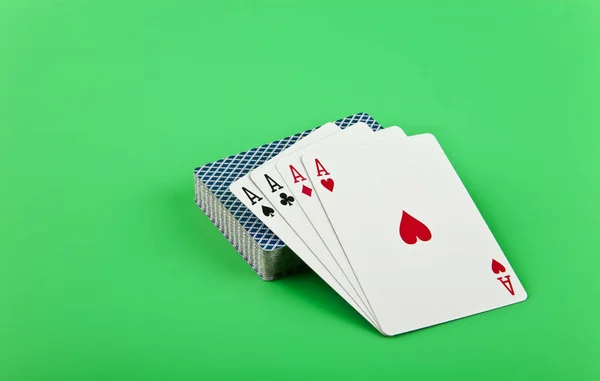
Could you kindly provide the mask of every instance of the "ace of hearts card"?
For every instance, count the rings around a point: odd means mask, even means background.
[[[350,155],[343,157],[325,152],[304,156],[302,160],[314,188],[383,333],[390,336],[461,318],[525,300],[527,295],[522,285],[451,164],[435,138],[428,133],[399,140],[389,140],[360,147]]]

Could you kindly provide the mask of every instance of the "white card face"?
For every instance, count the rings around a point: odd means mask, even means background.
[[[377,328],[377,326],[370,316],[366,315],[363,311],[362,307],[358,305],[320,262],[302,240],[278,212],[272,204],[252,181],[248,174],[232,183],[230,187],[231,192],[263,222],[267,226],[297,255],[320,277],[366,319]],[[323,126],[264,164],[274,163],[273,161],[289,152],[297,150],[335,132],[340,130],[338,126],[332,123]]]
[[[387,335],[395,335],[486,311],[525,300],[527,294],[452,166],[434,137],[427,134],[407,138],[399,142],[392,140],[359,148],[349,157],[322,153],[319,159],[335,181],[334,192],[316,187],[317,193],[376,316],[382,332]],[[314,163],[304,161],[306,167]]]
[[[351,294],[357,296],[365,306],[369,313],[373,316],[366,297],[346,257],[334,231],[321,205],[316,193],[313,188],[323,186],[317,182],[313,183],[309,180],[308,170],[303,165],[301,159],[303,155],[310,155],[316,152],[330,152],[334,154],[343,156],[352,154],[352,150],[358,146],[385,139],[401,138],[406,136],[399,127],[393,127],[373,132],[366,124],[358,123],[335,135],[321,140],[314,144],[283,157],[276,165],[280,174],[299,205],[328,250],[315,253],[337,279],[344,276],[352,288]],[[312,172],[316,172],[314,167]]]
[[[299,205],[297,199],[276,168],[276,163],[270,163],[251,172],[250,176],[252,180],[301,239],[319,261],[350,296],[361,308],[362,312],[369,316],[371,321],[376,325],[373,317],[338,265],[335,260]],[[339,140],[338,135],[351,136],[357,138],[364,134],[369,135],[374,133],[367,125],[361,123],[348,127],[344,130],[334,135],[330,135],[326,140]],[[305,189],[305,196],[313,191]],[[288,156],[283,154],[282,159]]]

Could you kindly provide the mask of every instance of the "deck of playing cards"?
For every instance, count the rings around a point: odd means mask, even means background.
[[[438,142],[432,134],[408,136],[398,127],[379,128],[378,124],[366,114],[358,114],[294,136],[196,169],[196,201],[263,279],[272,279],[295,270],[303,261],[382,334],[392,336],[519,302],[528,298],[525,290]]]

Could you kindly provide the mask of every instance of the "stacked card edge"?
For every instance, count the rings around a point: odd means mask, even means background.
[[[305,268],[304,263],[290,250],[286,246],[273,250],[263,250],[231,213],[216,197],[196,174],[200,168],[196,168],[194,172],[195,192],[195,202],[222,234],[234,247],[242,257],[261,279],[268,281],[275,280],[294,273]]]

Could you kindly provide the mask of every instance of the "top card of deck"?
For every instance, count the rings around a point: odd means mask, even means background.
[[[369,145],[355,150],[352,155],[344,158],[324,153],[318,159],[335,179],[335,192],[317,186],[315,189],[378,321],[382,332],[387,335],[395,335],[467,316],[525,300],[527,295],[519,280],[443,151],[432,135],[426,134],[406,138],[402,142],[392,141]],[[303,157],[304,166],[311,166],[314,158]]]

